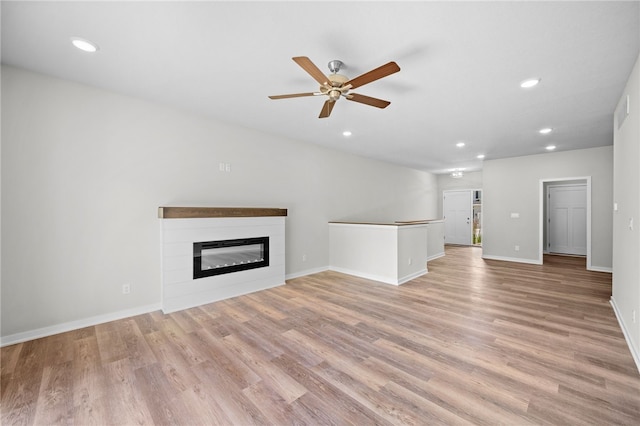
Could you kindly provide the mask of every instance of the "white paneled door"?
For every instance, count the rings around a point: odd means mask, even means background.
[[[443,196],[443,208],[445,223],[445,243],[450,244],[471,245],[472,231],[472,190],[462,190],[460,191],[444,191]]]
[[[587,234],[586,230],[587,216],[587,206],[586,185],[570,185],[566,186],[549,186],[548,191],[548,251],[554,253],[581,255],[587,255]]]

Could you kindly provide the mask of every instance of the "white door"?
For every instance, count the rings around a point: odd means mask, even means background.
[[[463,191],[444,191],[443,196],[443,210],[445,222],[445,243],[450,244],[471,245],[472,229],[472,223],[471,219],[472,213],[472,190],[465,190]]]
[[[573,185],[569,186],[548,186],[548,252],[577,255],[586,255],[587,251],[586,223],[587,215],[586,185]]]

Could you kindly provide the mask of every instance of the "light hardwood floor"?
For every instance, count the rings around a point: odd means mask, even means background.
[[[355,424],[504,424],[513,425],[536,424],[581,425],[640,424],[640,377],[610,305],[611,274],[585,271],[584,258],[546,257],[544,266],[482,260],[480,248],[447,247],[446,256],[429,263],[429,274],[398,287],[330,272],[289,280],[285,286],[170,314],[152,313],[2,348],[1,424],[119,424],[247,425],[252,424]]]

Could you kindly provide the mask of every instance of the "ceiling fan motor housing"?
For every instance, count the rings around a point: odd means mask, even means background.
[[[339,90],[335,89],[333,89],[328,92],[329,99],[332,101],[335,101],[340,98],[340,97],[343,92]]]
[[[339,89],[350,79],[344,75],[338,74],[332,74],[328,76],[331,87],[324,86],[320,86],[320,92],[329,96],[330,99],[334,101],[338,99],[342,94],[346,94],[348,91],[348,89]]]

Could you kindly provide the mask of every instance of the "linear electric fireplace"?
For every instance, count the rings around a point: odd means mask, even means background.
[[[223,207],[160,207],[157,214],[161,220],[162,263],[161,268],[162,290],[162,310],[165,314],[280,286],[285,284],[285,221],[288,210],[279,208]]]
[[[269,266],[269,237],[257,237],[255,238],[244,238],[193,243],[193,279],[201,278]]]

